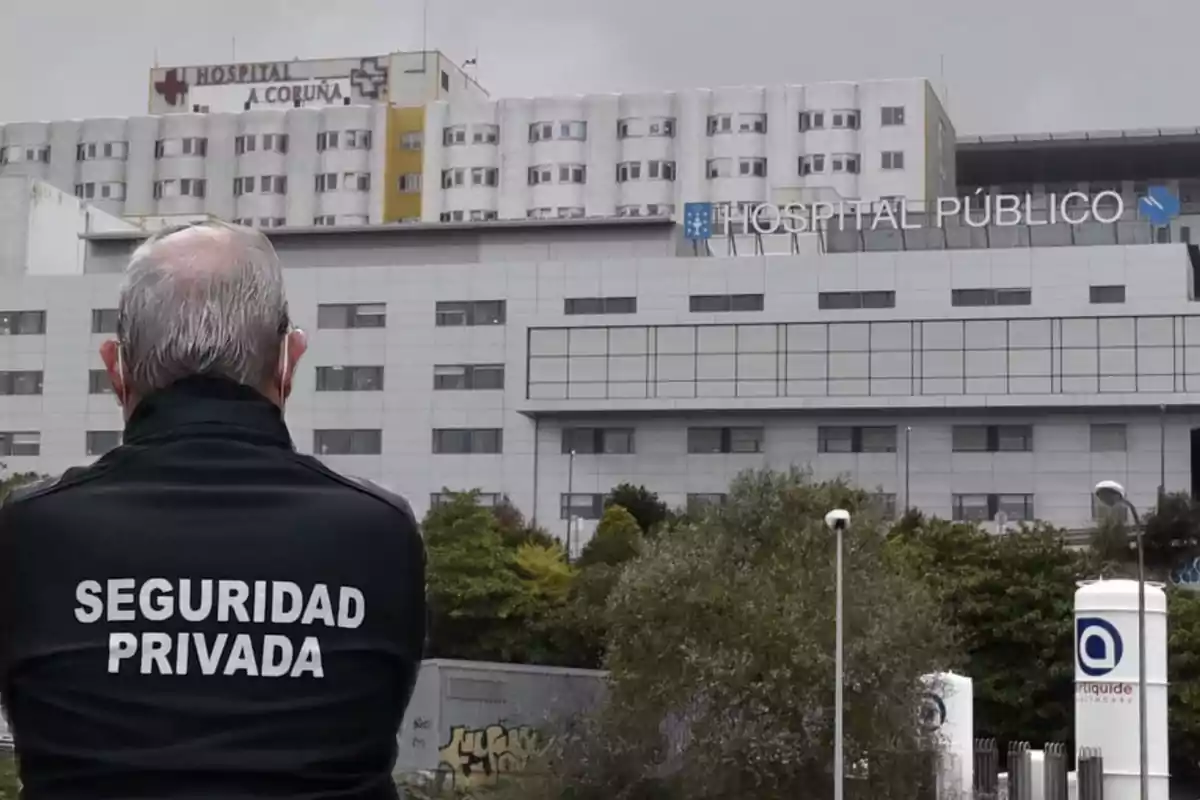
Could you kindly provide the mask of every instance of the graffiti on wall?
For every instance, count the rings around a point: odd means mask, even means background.
[[[507,727],[499,724],[477,729],[457,725],[451,729],[449,742],[439,750],[440,769],[451,770],[455,787],[461,788],[494,782],[502,775],[522,772],[538,750],[538,735],[530,726]]]

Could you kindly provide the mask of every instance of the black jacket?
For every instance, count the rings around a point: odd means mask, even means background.
[[[400,725],[419,670],[425,635],[425,551],[408,503],[368,482],[342,477],[312,458],[295,452],[278,408],[247,387],[215,379],[195,377],[142,400],[126,427],[124,444],[92,465],[17,491],[0,508],[0,692],[13,730],[27,800],[82,798],[395,798],[391,775]]]

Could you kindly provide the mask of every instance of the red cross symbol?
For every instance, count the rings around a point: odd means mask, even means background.
[[[169,106],[176,106],[188,90],[188,84],[180,78],[176,69],[168,69],[163,80],[154,83],[154,88],[166,101]]]

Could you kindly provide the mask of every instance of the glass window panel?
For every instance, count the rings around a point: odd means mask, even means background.
[[[871,324],[871,351],[877,353],[884,351],[907,351],[911,350],[912,323],[906,322],[876,322]]]
[[[847,426],[823,426],[818,428],[818,453],[853,453],[854,428]]]
[[[964,327],[961,321],[947,321],[945,322],[920,322],[920,340],[924,351],[960,350],[963,346]]]
[[[529,348],[531,356],[548,355],[567,355],[568,329],[534,329],[530,331]]]
[[[1153,317],[1149,318],[1139,318],[1136,322],[1136,342],[1139,347],[1148,346],[1171,346],[1174,342],[1173,320],[1169,317]]]
[[[1004,349],[1007,344],[1007,326],[1005,321],[999,320],[974,320],[966,322],[964,334],[965,346],[968,350],[983,350]]]
[[[773,325],[747,325],[738,327],[737,338],[737,348],[739,353],[775,354],[777,347],[778,327]]]
[[[689,428],[687,433],[688,445],[688,452],[693,454],[706,453],[720,453],[722,449],[722,428]]]
[[[1034,349],[1039,348],[1049,348],[1051,344],[1051,320],[1008,320],[1007,327],[1008,346],[1013,347]]]
[[[608,352],[612,355],[641,355],[647,353],[647,329],[643,327],[634,327],[632,328],[613,328],[608,330]]]
[[[681,327],[661,327],[656,329],[657,349],[658,354],[689,354],[695,352],[697,332],[695,326],[683,326]]]
[[[600,355],[606,355],[608,347],[608,328],[577,328],[570,331],[569,344],[569,352],[571,356]]]
[[[829,358],[829,376],[834,379],[857,378],[864,379],[868,377],[869,363],[869,353],[830,353]]]
[[[868,453],[896,453],[897,435],[897,428],[893,426],[864,426],[861,430],[861,452]]]
[[[829,327],[829,348],[831,352],[843,351],[866,352],[870,347],[871,323],[831,323]]]
[[[1100,318],[1098,323],[1099,327],[1099,340],[1101,348],[1105,348],[1121,346],[1131,346],[1135,344],[1135,327],[1133,318]]]
[[[820,324],[793,324],[787,326],[787,350],[792,353],[825,352],[827,348],[828,329],[826,325]],[[1198,328],[1195,342],[1200,346],[1200,328]]]
[[[734,353],[737,349],[736,335],[734,326],[699,326],[697,338],[697,352],[704,354],[715,354]]]
[[[952,429],[952,448],[954,452],[988,452],[988,427],[981,425],[955,425]]]

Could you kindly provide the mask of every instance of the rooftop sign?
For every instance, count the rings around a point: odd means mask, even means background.
[[[212,111],[238,111],[259,106],[292,106],[298,101],[303,105],[341,105],[348,97],[352,103],[380,102],[388,98],[389,57],[250,63],[186,67],[158,68],[151,71],[150,113],[191,112],[196,105]]]
[[[780,206],[771,203],[730,205],[704,202],[684,204],[683,227],[687,239],[702,240],[736,234],[806,234],[831,230],[916,230],[954,225],[972,228],[1095,224],[1110,225],[1122,220],[1126,212],[1124,198],[1116,191],[1102,191],[1092,196],[1079,192],[1038,196],[1005,194],[937,198],[932,211],[911,214],[906,203],[875,202],[852,200],[834,202],[794,203]],[[1138,212],[1154,226],[1165,226],[1180,213],[1180,201],[1165,187],[1153,187],[1138,202]]]

